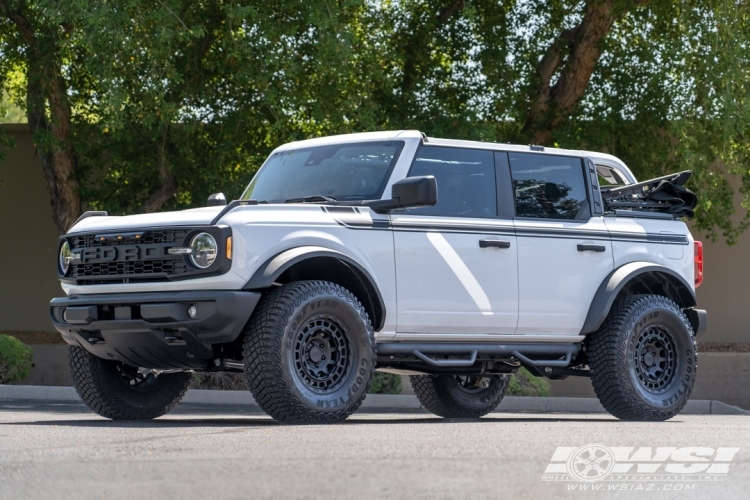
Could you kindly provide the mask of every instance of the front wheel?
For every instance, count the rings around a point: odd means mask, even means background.
[[[118,420],[130,420],[151,419],[164,415],[173,409],[184,396],[190,384],[191,374],[186,372],[170,373],[157,373],[141,370],[116,361],[100,359],[79,346],[69,346],[69,364],[72,381],[78,394],[88,407],[103,417]]]
[[[339,422],[345,419],[361,405],[368,391],[374,374],[375,362],[375,347],[373,330],[367,313],[362,305],[350,291],[336,284],[323,281],[301,281],[289,283],[265,294],[251,317],[245,330],[243,351],[248,385],[261,409],[280,422],[294,424]]]
[[[605,409],[613,415],[624,420],[661,421],[671,418],[680,412],[689,399],[695,381],[697,364],[696,346],[691,325],[678,305],[666,297],[655,295],[635,295],[616,301],[603,325],[586,339],[586,346],[594,390]]]
[[[410,381],[415,394],[423,406],[432,413],[439,416],[449,418],[478,418],[491,412],[500,404],[508,388],[509,380],[508,375],[502,375],[495,378],[455,375],[421,376],[410,376]]]

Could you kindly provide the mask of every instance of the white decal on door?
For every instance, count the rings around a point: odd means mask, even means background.
[[[442,234],[433,232],[427,232],[427,237],[446,262],[462,284],[478,307],[481,311],[483,315],[493,315],[490,302],[486,294],[467,266]]]

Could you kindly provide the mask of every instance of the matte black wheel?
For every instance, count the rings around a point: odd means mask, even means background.
[[[264,295],[244,331],[244,350],[245,370],[249,387],[260,407],[278,421],[293,424],[337,422],[345,419],[361,405],[371,384],[375,366],[375,345],[372,327],[366,311],[353,294],[339,285],[322,281],[301,281],[287,284]]]
[[[190,383],[191,375],[185,372],[156,374],[145,372],[119,362],[99,358],[78,346],[69,346],[69,365],[72,380],[78,394],[88,407],[103,417],[118,420],[152,419],[164,415],[173,409],[185,395]]]
[[[625,420],[659,421],[668,419],[679,413],[687,402],[695,381],[697,364],[696,347],[691,325],[677,304],[665,297],[656,295],[637,295],[618,300],[612,307],[611,311],[601,328],[587,338],[586,345],[591,371],[592,384],[601,403],[612,415]]]
[[[410,376],[410,382],[415,393],[421,404],[429,411],[439,416],[449,418],[478,418],[491,412],[499,405],[507,390],[509,381],[508,375],[504,375],[494,378],[475,376],[443,375],[435,376]]]

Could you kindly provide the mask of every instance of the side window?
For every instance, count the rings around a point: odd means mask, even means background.
[[[495,217],[497,211],[494,157],[491,151],[457,148],[423,146],[419,149],[417,156],[408,177],[432,175],[436,178],[438,198],[436,206],[411,209],[407,209],[408,214],[467,217]]]
[[[586,187],[584,179],[582,162],[580,158],[527,153],[510,152],[509,157],[517,217],[549,218],[554,219],[575,219],[587,200]]]

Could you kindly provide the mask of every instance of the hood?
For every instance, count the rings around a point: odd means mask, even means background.
[[[120,216],[94,216],[86,218],[73,226],[68,232],[69,234],[83,232],[142,228],[172,226],[207,225],[220,213],[224,206],[214,206],[180,211]]]

